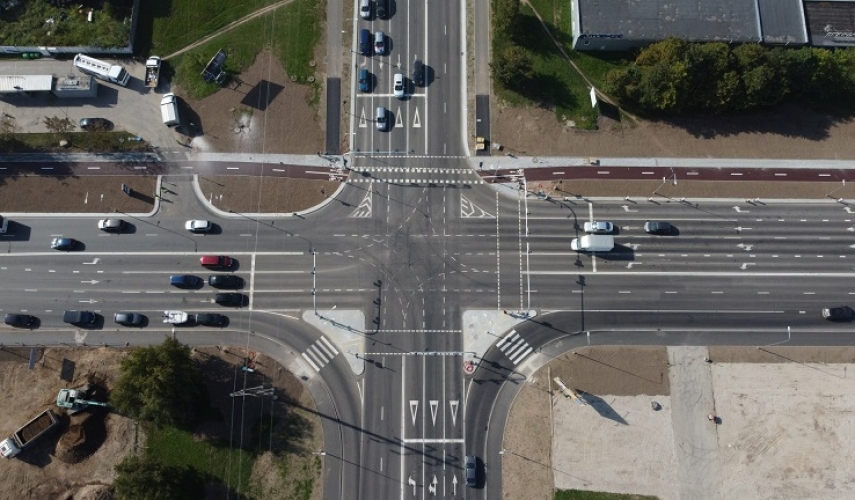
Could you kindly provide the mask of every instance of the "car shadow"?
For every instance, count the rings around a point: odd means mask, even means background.
[[[612,251],[606,252],[596,252],[595,255],[602,260],[619,261],[635,261],[635,252],[631,247],[616,243]]]

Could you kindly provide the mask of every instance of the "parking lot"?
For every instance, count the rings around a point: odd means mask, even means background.
[[[147,89],[144,84],[144,64],[129,60],[121,60],[117,63],[123,65],[132,77],[126,88],[98,80],[98,93],[96,98],[59,98],[49,92],[37,93],[29,96],[25,94],[7,95],[0,99],[0,118],[18,133],[37,132],[47,132],[44,117],[69,117],[76,126],[81,118],[98,117],[105,118],[113,122],[117,130],[124,130],[137,135],[150,143],[166,155],[184,155],[184,147],[177,142],[182,136],[162,123],[159,106],[161,96],[169,91],[168,82],[161,81],[157,90]],[[36,75],[51,74],[55,76],[82,75],[69,60],[42,59],[38,60],[7,60],[0,62],[0,75]]]

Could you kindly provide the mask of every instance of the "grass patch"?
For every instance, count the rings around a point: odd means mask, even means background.
[[[139,26],[141,38],[151,39],[150,53],[156,53],[162,56],[172,53],[259,9],[278,2],[276,0],[145,0],[143,4]]]
[[[221,48],[229,55],[224,69],[231,75],[238,75],[253,62],[262,48],[269,47],[282,64],[289,76],[300,84],[314,83],[315,90],[313,102],[317,102],[321,87],[319,82],[311,82],[315,68],[310,65],[314,58],[314,51],[321,35],[320,27],[325,15],[324,5],[313,0],[294,0],[293,2],[252,20],[225,33],[209,42],[169,61],[175,69],[175,82],[192,97],[198,99],[215,93],[220,86],[204,82],[200,74],[211,57]]]
[[[14,134],[10,133],[0,136],[0,152],[11,153],[59,152],[69,153],[84,150],[90,152],[145,152],[150,151],[150,145],[144,141],[138,141],[136,135],[125,132],[79,132],[75,133],[58,134],[50,133],[26,133]],[[70,147],[64,148],[58,144],[62,138],[70,141]]]
[[[0,45],[21,46],[75,46],[122,47],[128,45],[130,41],[131,13],[132,1],[122,0],[115,0],[103,3],[103,8],[95,9],[91,23],[86,20],[90,7],[79,9],[77,2],[69,7],[55,7],[43,0],[23,0],[17,6],[2,11],[3,22],[0,22]]]
[[[149,427],[148,431],[147,452],[148,457],[167,465],[178,466],[187,466],[197,470],[204,477],[215,479],[228,486],[232,491],[243,494],[248,493],[251,487],[250,478],[255,457],[253,453],[236,447],[232,448],[215,442],[195,440],[191,433],[170,427],[159,428]]]
[[[558,490],[555,495],[555,500],[658,500],[658,497],[654,496],[631,494],[626,494],[586,491],[580,490]]]
[[[518,25],[519,37],[514,41],[532,56],[534,77],[528,82],[523,82],[516,88],[507,88],[494,81],[498,96],[510,104],[517,106],[527,106],[543,103],[553,108],[559,121],[572,120],[579,129],[596,129],[597,112],[590,107],[589,84],[572,66],[544,31],[532,8],[536,9],[550,33],[592,84],[601,90],[608,70],[628,64],[627,53],[601,53],[591,54],[572,50],[572,21],[570,3],[556,0],[529,0],[531,7],[527,4],[521,4]],[[493,54],[499,52],[508,41],[503,37],[497,36],[493,38]]]

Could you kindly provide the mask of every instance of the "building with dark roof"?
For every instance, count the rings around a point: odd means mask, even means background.
[[[573,23],[573,48],[577,50],[607,50],[622,51],[641,47],[672,37],[694,42],[756,43],[775,44],[808,44],[808,36],[802,0],[571,0]]]
[[[855,1],[811,1],[805,0],[804,3],[807,20],[807,27],[812,45],[830,47],[850,47],[855,46]]]

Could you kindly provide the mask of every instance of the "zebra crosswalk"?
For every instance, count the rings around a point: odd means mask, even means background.
[[[512,363],[516,365],[532,352],[533,348],[513,329],[510,333],[498,341],[497,345],[502,352],[509,358]]]
[[[309,347],[306,351],[302,353],[302,357],[317,371],[318,371],[331,361],[339,352],[326,337],[321,336],[318,340]]]

